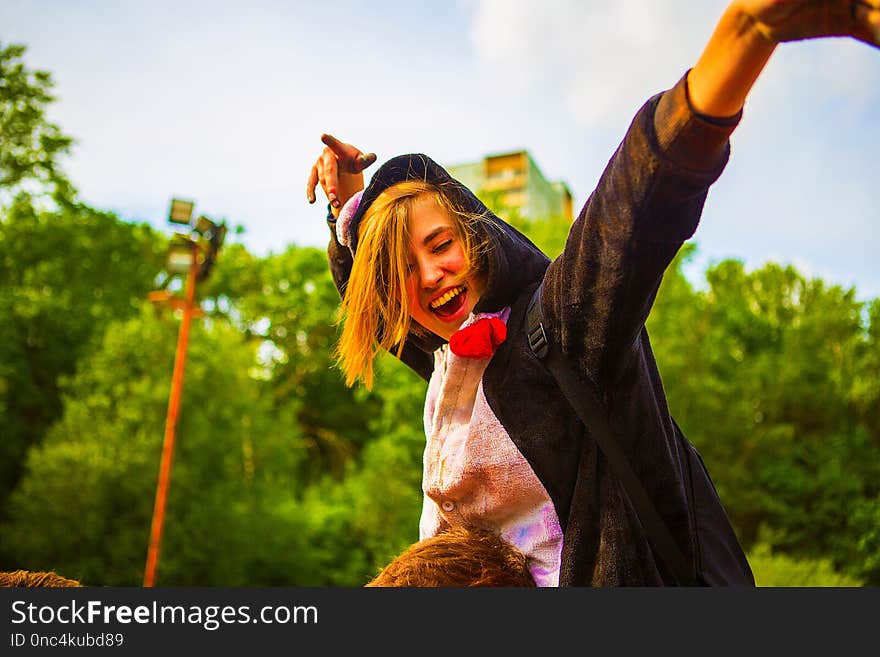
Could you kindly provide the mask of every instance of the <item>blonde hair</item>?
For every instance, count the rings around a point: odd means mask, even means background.
[[[476,215],[463,210],[442,186],[415,180],[398,183],[387,188],[374,200],[360,221],[357,244],[350,275],[340,309],[339,319],[343,327],[337,350],[337,360],[344,373],[346,385],[351,386],[360,378],[369,390],[373,382],[373,360],[379,351],[396,349],[395,354],[400,357],[410,329],[420,329],[412,326],[407,287],[410,244],[409,220],[414,204],[424,197],[432,198],[447,212],[463,247],[468,275],[481,274],[485,269],[485,253],[488,241],[485,231],[479,231],[479,223],[487,219],[486,215]]]

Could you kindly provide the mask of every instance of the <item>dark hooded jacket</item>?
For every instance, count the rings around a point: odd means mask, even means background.
[[[721,173],[729,157],[729,137],[740,116],[720,120],[697,116],[689,106],[685,76],[674,88],[649,100],[639,111],[573,226],[562,254],[552,262],[523,235],[493,215],[485,228],[491,240],[487,286],[473,313],[497,312],[509,306],[508,338],[495,352],[481,380],[488,404],[548,492],[564,533],[559,585],[661,585],[673,579],[652,552],[636,514],[609,465],[548,372],[528,347],[524,325],[527,304],[535,288],[543,283],[542,310],[551,335],[582,376],[596,385],[609,409],[612,426],[632,464],[699,580],[710,585],[755,585],[750,568],[698,454],[681,433],[670,414],[645,327],[645,323],[666,267],[697,226],[709,187]],[[446,187],[463,207],[475,213],[490,213],[475,195],[424,154],[409,154],[391,159],[375,173],[351,222],[352,247],[356,249],[357,222],[382,190],[404,180],[421,179]],[[440,339],[411,336],[400,358],[426,380],[433,369],[432,352],[444,342]],[[351,253],[333,235],[329,247],[329,261],[337,287],[343,295],[351,266]]]

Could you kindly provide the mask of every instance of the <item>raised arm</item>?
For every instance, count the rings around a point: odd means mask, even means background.
[[[564,252],[550,265],[545,280],[544,310],[559,343],[597,383],[607,383],[622,372],[621,366],[643,329],[664,272],[683,242],[696,230],[709,187],[723,171],[729,154],[728,138],[738,121],[745,99],[779,42],[827,36],[849,36],[873,45],[879,43],[875,31],[880,22],[880,0],[735,0],[724,12],[696,65],[674,88],[648,101],[639,112],[571,230]]]
[[[737,113],[743,106],[748,94],[779,42],[825,37],[851,37],[876,47],[880,44],[880,0],[735,0],[724,12],[704,50],[688,77],[691,104],[696,112],[711,116],[729,116]]]
[[[321,140],[325,146],[309,173],[306,192],[309,203],[316,202],[316,191],[319,184],[328,200],[330,210],[327,220],[331,235],[328,245],[328,262],[334,282],[341,296],[345,294],[353,262],[351,250],[339,242],[336,235],[335,223],[340,211],[349,199],[364,188],[363,171],[377,160],[374,153],[365,154],[353,145],[342,142],[328,134],[323,134]],[[429,380],[433,367],[433,358],[407,341],[399,359],[425,380]]]
[[[357,147],[340,141],[331,135],[325,133],[320,137],[324,147],[309,173],[306,192],[308,203],[315,203],[317,186],[320,185],[328,201],[330,211],[327,220],[331,235],[328,246],[328,257],[331,273],[341,296],[344,292],[352,265],[352,256],[348,248],[338,242],[335,229],[335,222],[343,205],[355,194],[364,188],[363,171],[376,160],[376,155],[372,153],[363,154]]]

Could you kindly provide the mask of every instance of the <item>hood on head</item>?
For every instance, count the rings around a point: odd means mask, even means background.
[[[442,187],[462,209],[471,214],[486,217],[486,221],[481,224],[490,241],[487,257],[487,273],[486,288],[473,313],[497,312],[512,304],[524,288],[541,279],[550,260],[524,235],[492,213],[467,187],[453,178],[439,165],[424,154],[407,154],[390,159],[376,171],[346,223],[344,236],[352,253],[356,252],[359,225],[367,209],[384,190],[400,182],[418,180]],[[432,352],[446,341],[435,335],[425,338],[411,332],[409,339],[424,351]]]

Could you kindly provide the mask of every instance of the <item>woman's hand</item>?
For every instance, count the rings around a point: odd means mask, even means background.
[[[754,28],[766,39],[774,43],[814,38],[837,36],[851,37],[880,48],[880,0],[739,0],[738,4],[741,10],[754,21]]]
[[[321,139],[325,146],[316,162],[311,169],[307,185],[307,198],[310,204],[316,201],[315,193],[317,185],[320,184],[330,203],[333,215],[338,216],[339,211],[348,199],[364,188],[363,170],[376,161],[376,155],[372,153],[364,154],[355,146],[341,142],[329,134],[322,134]]]
[[[880,0],[734,0],[723,14],[699,60],[688,75],[689,95],[692,106],[699,113],[714,116],[732,116],[742,108],[748,94],[779,42],[834,36],[849,36],[876,47],[880,46]]]

